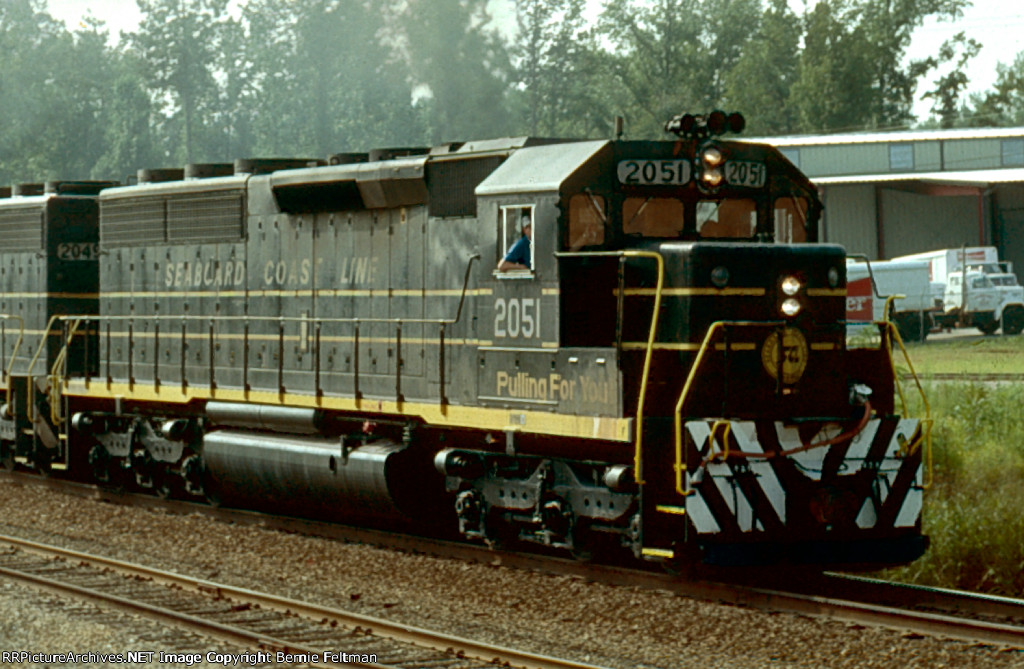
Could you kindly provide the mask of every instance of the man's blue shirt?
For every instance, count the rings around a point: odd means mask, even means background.
[[[524,235],[513,245],[504,258],[505,261],[519,264],[532,269],[531,260],[531,252],[530,239]]]

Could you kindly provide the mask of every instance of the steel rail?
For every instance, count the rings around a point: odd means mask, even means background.
[[[0,574],[58,594],[69,594],[77,598],[136,614],[185,630],[199,633],[228,643],[268,650],[295,653],[321,654],[323,650],[285,641],[271,636],[220,623],[170,609],[126,598],[116,595],[5,567],[0,567]],[[357,667],[367,667],[375,669],[397,669],[387,665],[372,663],[334,663],[325,661],[317,665],[342,668]],[[13,544],[7,537],[0,541]]]
[[[8,536],[0,535],[0,542],[28,551],[47,556],[57,556],[69,560],[115,571],[161,584],[178,587],[221,598],[234,600],[281,612],[302,616],[314,620],[331,620],[347,627],[371,629],[374,636],[462,657],[478,659],[482,662],[527,669],[599,669],[594,666],[505,648],[373,617],[183,575],[175,573]],[[209,626],[218,633],[238,636],[232,638],[235,642],[254,643],[264,647],[285,648],[305,653],[320,653],[322,649],[305,648],[287,641],[247,632],[174,612],[164,613],[160,607],[110,600],[120,606],[133,606],[153,616],[162,616],[196,626]],[[354,663],[334,666],[385,667],[390,666],[370,663]],[[6,569],[0,568],[0,573],[8,573]]]
[[[816,574],[812,568],[760,569],[755,572],[695,568],[682,578],[655,570],[627,566],[580,562],[570,559],[520,552],[495,552],[483,546],[347,526],[313,520],[271,516],[250,511],[220,508],[214,509],[196,503],[162,500],[146,495],[120,494],[81,484],[70,484],[76,494],[106,501],[169,510],[203,511],[226,522],[259,526],[266,529],[296,532],[379,546],[420,551],[434,555],[583,578],[610,585],[668,591],[681,596],[715,602],[724,602],[774,612],[787,612],[959,639],[1024,648],[1024,626],[1009,621],[1024,621],[1024,600],[919,586],[828,572]],[[56,479],[5,474],[46,487],[69,488]],[[963,618],[964,612],[989,618],[985,620]],[[1002,617],[1006,622],[990,620]],[[558,667],[584,665],[562,664]]]

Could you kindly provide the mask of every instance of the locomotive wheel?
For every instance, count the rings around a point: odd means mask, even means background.
[[[36,447],[33,459],[33,469],[39,474],[44,477],[49,477],[51,473],[51,459],[49,454],[41,447]]]
[[[180,479],[174,472],[170,471],[165,467],[161,467],[158,471],[154,473],[153,488],[156,495],[161,499],[167,500],[175,498],[181,490]]]
[[[13,443],[9,442],[0,442],[0,467],[5,470],[11,471],[15,468],[14,449]]]

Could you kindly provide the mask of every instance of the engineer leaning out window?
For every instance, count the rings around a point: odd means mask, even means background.
[[[533,270],[532,225],[532,208],[524,207],[503,207],[502,215],[501,235],[505,252],[497,267],[497,271],[501,272],[520,271],[529,271]],[[519,237],[515,239],[518,231]]]

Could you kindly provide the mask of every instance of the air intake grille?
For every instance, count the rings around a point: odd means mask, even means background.
[[[111,245],[129,245],[165,242],[165,204],[163,198],[154,198],[136,199],[132,198],[112,201],[102,201],[101,206],[101,242],[104,246]]]
[[[30,207],[0,209],[0,250],[7,252],[40,251],[42,246],[43,210],[39,205]]]
[[[429,215],[436,217],[460,217],[476,215],[476,205],[475,188],[502,163],[504,157],[488,157],[473,159],[437,161],[427,162],[427,185],[429,193]]]
[[[168,199],[168,239],[173,242],[184,241],[235,241],[241,239],[243,232],[243,210],[241,193],[237,191],[222,191],[197,194],[189,197]]]
[[[195,193],[179,193],[143,198],[123,198],[103,201],[101,205],[101,244],[106,247],[161,243],[166,242],[177,243],[195,241],[238,241],[244,236],[244,205],[243,192],[238,189]]]

